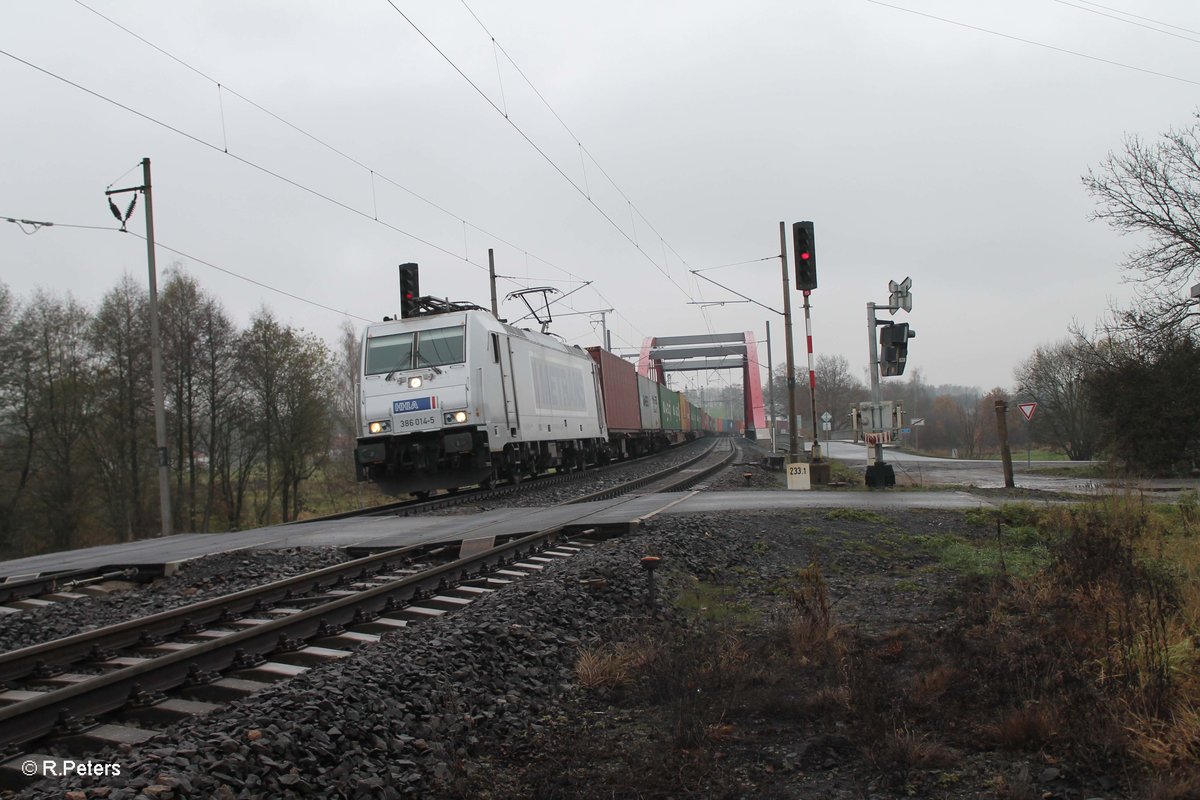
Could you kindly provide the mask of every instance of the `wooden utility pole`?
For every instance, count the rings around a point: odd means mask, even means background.
[[[1013,468],[1006,421],[1007,401],[998,398],[995,402],[995,410],[997,422],[998,439],[1000,443],[1005,484],[1006,488],[1015,488]]]

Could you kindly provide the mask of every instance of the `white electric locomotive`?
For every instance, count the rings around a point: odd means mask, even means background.
[[[375,481],[392,491],[420,494],[505,479],[514,481],[550,468],[573,469],[608,458],[607,437],[597,365],[586,352],[547,335],[514,328],[481,309],[471,307],[369,324],[362,337],[357,414],[358,436],[355,454],[358,479]]]

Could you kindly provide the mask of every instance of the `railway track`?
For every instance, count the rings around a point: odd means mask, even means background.
[[[612,476],[632,467],[643,467],[677,451],[673,449],[593,469],[551,474],[513,484],[503,484],[491,489],[471,489],[424,499],[405,500],[293,522],[287,525],[302,526],[308,523],[374,516],[413,516],[466,504],[497,501],[552,487],[563,486]],[[112,581],[144,583],[162,576],[161,570],[113,565],[34,575],[14,576],[0,582],[0,615],[24,611],[66,603],[85,602],[90,595],[108,595],[102,585]],[[601,499],[628,491],[637,485],[631,481],[620,484],[614,493],[591,492],[584,499]],[[693,458],[679,468],[686,468]],[[652,475],[657,475],[665,470],[656,470]]]
[[[12,783],[34,746],[43,744],[78,755],[111,745],[143,742],[158,731],[152,726],[211,711],[219,702],[260,690],[273,681],[297,675],[313,664],[346,657],[355,648],[371,644],[391,630],[469,605],[473,599],[578,553],[591,543],[585,539],[569,539],[561,527],[537,532],[472,555],[455,558],[452,546],[396,549],[214,599],[0,655],[0,678],[10,689],[0,693],[0,742],[7,759],[0,767],[0,779]],[[717,440],[704,452],[684,463],[572,501],[602,499],[633,490],[679,491],[727,465],[739,451],[726,440]],[[95,718],[118,711],[121,721],[98,725]]]
[[[493,501],[551,487],[568,485],[613,475],[631,467],[649,463],[676,451],[672,449],[589,469],[549,474],[515,483],[499,484],[489,489],[481,487],[463,490],[427,498],[400,501],[288,523],[299,526],[311,522],[331,521],[366,516],[409,516],[466,504]],[[644,485],[647,480],[662,480],[661,475],[668,473],[674,468],[667,468],[633,480],[620,483],[615,492],[606,496],[616,496]],[[593,492],[574,502],[605,498],[596,496],[602,492]],[[693,457],[677,468],[686,468],[697,461]]]

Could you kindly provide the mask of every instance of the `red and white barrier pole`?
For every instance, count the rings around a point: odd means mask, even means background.
[[[816,383],[813,356],[813,341],[811,327],[810,305],[809,298],[811,290],[803,290],[804,302],[804,312],[807,342],[809,377],[813,438],[813,442],[810,461],[821,462],[821,451],[819,443],[815,389]]]

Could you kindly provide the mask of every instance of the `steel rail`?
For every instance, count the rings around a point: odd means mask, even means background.
[[[405,563],[408,557],[428,546],[411,546],[375,554],[219,597],[182,606],[155,614],[0,654],[0,683],[24,677],[43,667],[55,667],[79,661],[96,652],[133,646],[146,639],[177,634],[188,624],[203,625],[220,620],[222,615],[252,612],[257,607],[271,602],[287,601],[293,595],[311,592],[355,578],[367,579],[369,575]]]
[[[0,683],[20,679],[42,668],[61,666],[82,660],[97,652],[131,647],[149,638],[176,635],[188,624],[203,625],[217,621],[224,615],[251,612],[258,606],[290,599],[291,595],[309,593],[356,578],[366,580],[370,573],[383,571],[405,560],[429,545],[418,545],[386,551],[212,599],[191,604],[121,623],[0,654]],[[646,485],[689,467],[707,457],[716,446],[715,442],[707,450],[686,462],[565,503],[570,504],[611,498]]]
[[[701,473],[682,477],[679,481],[671,482],[670,477],[710,458],[723,438],[718,438],[703,452],[685,462],[673,466],[566,502],[565,505],[609,499],[660,482],[664,482],[663,486],[657,487],[655,491],[677,491],[683,489],[724,466],[736,452],[736,448],[731,448],[729,455],[716,459],[714,464]]]
[[[309,640],[330,628],[366,621],[434,591],[525,555],[562,537],[564,526],[555,526],[455,561],[343,597],[324,600],[320,605],[164,654],[14,704],[0,709],[0,748],[10,747],[51,735],[63,719],[101,715],[126,705],[134,694],[162,692],[194,680],[194,675],[228,670],[244,653],[259,656],[278,650],[285,642]],[[309,594],[354,580],[379,580],[379,573],[409,563],[410,556],[428,549],[428,544],[392,550],[112,626],[0,655],[0,681],[19,679],[41,669],[104,656],[105,651],[134,647],[162,636],[187,635],[188,628],[222,622],[232,615],[251,613],[272,603],[295,601],[296,594]],[[735,445],[726,453],[714,454],[721,440],[716,440],[702,453],[685,462],[561,505],[606,499],[657,483],[656,491],[678,491],[724,467],[738,453]]]
[[[302,525],[312,522],[333,521],[361,516],[408,515],[464,504],[490,500],[550,486],[597,477],[661,455],[663,451],[659,451],[635,458],[580,470],[544,475],[515,484],[507,483],[491,489],[464,490],[423,500],[400,501],[286,523],[290,525]]]
[[[446,589],[451,582],[462,581],[520,558],[562,537],[562,526],[540,531],[482,552],[309,609],[169,653],[80,682],[0,709],[0,747],[19,745],[53,734],[61,719],[98,716],[124,706],[136,692],[163,692],[187,683],[198,669],[203,673],[229,670],[244,653],[260,656],[274,652],[288,641],[313,639],[329,627],[345,626],[400,609],[404,603],[418,599],[428,592]]]

